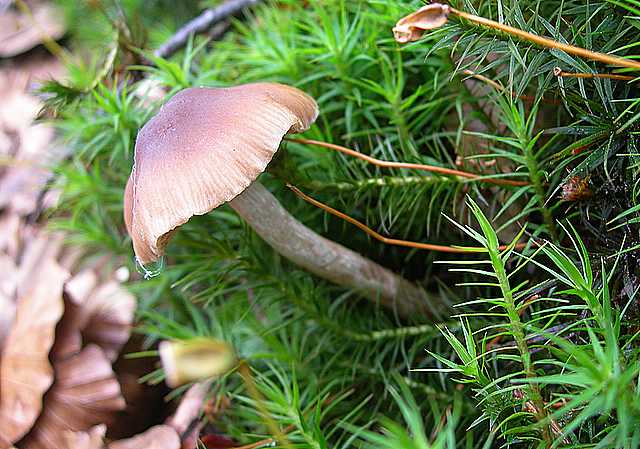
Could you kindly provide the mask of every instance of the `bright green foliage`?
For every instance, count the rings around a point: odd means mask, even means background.
[[[263,181],[298,220],[458,304],[460,315],[440,324],[418,316],[407,322],[305,272],[278,256],[227,207],[193,219],[174,235],[160,276],[130,285],[141,301],[140,328],[151,349],[155,340],[209,335],[230,342],[250,365],[263,400],[251,396],[236,372],[215,383],[215,394],[230,396],[232,405],[216,425],[245,445],[271,436],[262,411],[285,430],[294,447],[343,448],[636,447],[640,446],[638,331],[639,168],[640,84],[604,79],[557,78],[552,71],[634,74],[551,51],[454,19],[417,42],[401,46],[394,42],[390,29],[399,18],[419,7],[419,2],[364,0],[268,1],[235,20],[222,41],[210,43],[200,36],[168,61],[150,55],[179,22],[198,13],[194,4],[185,1],[178,13],[159,0],[143,12],[142,2],[124,2],[121,10],[110,4],[105,9],[118,31],[109,30],[100,12],[86,12],[102,25],[92,32],[83,21],[76,27],[74,45],[98,43],[115,51],[75,74],[67,85],[48,84],[49,105],[57,111],[56,123],[74,154],[57,168],[64,195],[55,224],[100,253],[107,251],[135,264],[122,219],[122,193],[131,168],[136,132],[161,104],[140,94],[144,77],[159,82],[169,95],[191,85],[221,86],[261,80],[293,84],[317,98],[321,117],[305,136],[348,146],[382,159],[423,163],[527,182],[523,187],[498,186],[462,178],[404,170],[386,170],[319,148],[285,142]],[[621,55],[638,53],[640,4],[635,0],[591,1],[453,1],[454,6],[531,32],[598,51]],[[287,181],[385,234],[418,241],[485,248],[456,257],[386,246],[301,201],[283,187]],[[560,194],[577,175],[588,187],[576,201],[561,201]],[[503,91],[468,75],[467,69],[503,85]],[[146,380],[161,382],[162,372],[151,372]]]

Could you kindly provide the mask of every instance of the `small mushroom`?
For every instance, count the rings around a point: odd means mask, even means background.
[[[370,299],[395,309],[403,316],[438,309],[443,303],[429,305],[424,291],[391,271],[344,247],[322,237],[299,222],[286,211],[272,194],[256,180],[268,165],[286,134],[303,132],[314,122],[318,113],[317,104],[311,97],[293,87],[271,83],[255,83],[226,88],[191,88],[178,92],[140,131],[136,141],[134,166],[124,193],[124,218],[138,262],[143,265],[156,261],[161,257],[173,232],[193,216],[205,214],[226,202],[272,247],[283,256],[311,272],[334,283],[357,290]]]
[[[233,348],[226,342],[210,338],[201,337],[188,340],[162,341],[159,345],[158,350],[166,377],[166,384],[172,388],[188,383],[202,381],[212,377],[218,377],[232,369],[236,362],[236,357]]]

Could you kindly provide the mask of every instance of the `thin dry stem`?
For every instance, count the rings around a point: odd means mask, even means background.
[[[310,139],[286,137],[287,141],[309,145],[314,145],[340,152],[360,159],[375,165],[386,168],[405,168],[461,177],[487,183],[500,185],[521,186],[530,185],[525,181],[519,181],[496,178],[489,178],[476,174],[448,168],[429,165],[400,162],[395,162],[380,160],[343,146]]]
[[[241,361],[238,366],[238,371],[242,378],[249,394],[255,401],[258,409],[263,416],[266,424],[273,436],[270,440],[277,442],[279,446],[288,449],[293,449],[293,447],[286,437],[287,429],[283,431],[279,428],[277,424],[271,417],[264,403],[265,402],[263,397],[256,385],[247,362],[245,361]]]
[[[485,83],[491,86],[500,92],[506,92],[507,90],[502,84],[487,77],[483,75],[475,73],[472,70],[466,69],[462,71],[462,73],[472,78],[476,79]],[[538,100],[536,97],[527,95],[516,95],[514,91],[510,93],[513,98],[517,98],[523,101],[528,102],[534,103]],[[552,100],[541,97],[539,100],[543,103],[556,105],[560,103],[556,100]]]
[[[51,38],[35,19],[29,5],[23,0],[15,0],[16,5],[20,10],[24,14],[28,17],[33,26],[38,30],[42,40],[42,44],[54,57],[63,62],[69,61],[69,56],[65,49],[58,44],[55,40]]]
[[[480,251],[482,249],[457,247],[416,242],[385,237],[375,231],[356,219],[325,204],[307,195],[291,184],[287,184],[287,187],[293,191],[298,196],[307,202],[325,211],[354,225],[372,237],[386,244],[440,252],[453,253],[467,253]],[[507,249],[510,245],[503,245],[498,248],[502,250]],[[518,244],[517,247],[522,247],[526,244]]]
[[[563,71],[558,67],[556,67],[553,72],[556,77],[574,78],[593,79],[597,78],[602,79],[610,79],[622,81],[636,81],[640,80],[640,78],[636,76],[637,77],[626,75],[606,73],[594,73],[572,72],[567,72]]]
[[[523,30],[513,27],[482,17],[460,11],[454,8],[450,8],[450,13],[474,23],[493,28],[531,42],[537,45],[553,49],[557,49],[582,58],[593,60],[614,66],[627,67],[635,69],[640,69],[640,62],[606,54],[595,52],[579,47],[563,43],[527,32]]]

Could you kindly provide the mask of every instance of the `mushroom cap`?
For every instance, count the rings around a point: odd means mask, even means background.
[[[205,214],[239,195],[265,170],[286,134],[303,132],[317,119],[318,109],[315,100],[296,88],[274,83],[255,83],[226,88],[188,88],[177,93],[140,131],[136,141],[134,166],[124,194],[124,217],[138,261],[143,264],[155,261],[161,257],[172,231],[189,220],[191,216]]]
[[[220,376],[232,369],[236,362],[236,357],[233,348],[226,342],[210,338],[199,337],[188,340],[164,341],[160,342],[158,349],[164,371],[167,385],[172,388],[191,382],[199,382],[211,378]]]

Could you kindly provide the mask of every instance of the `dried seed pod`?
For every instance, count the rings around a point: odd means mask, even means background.
[[[579,176],[573,176],[566,181],[562,186],[562,190],[561,199],[567,201],[582,201],[592,197],[593,193],[589,187],[589,176],[583,178]]]
[[[448,5],[433,3],[423,7],[416,11],[404,17],[397,22],[393,30],[395,40],[400,43],[404,43],[416,41],[420,39],[425,31],[441,27],[448,21],[448,17],[451,10]]]

